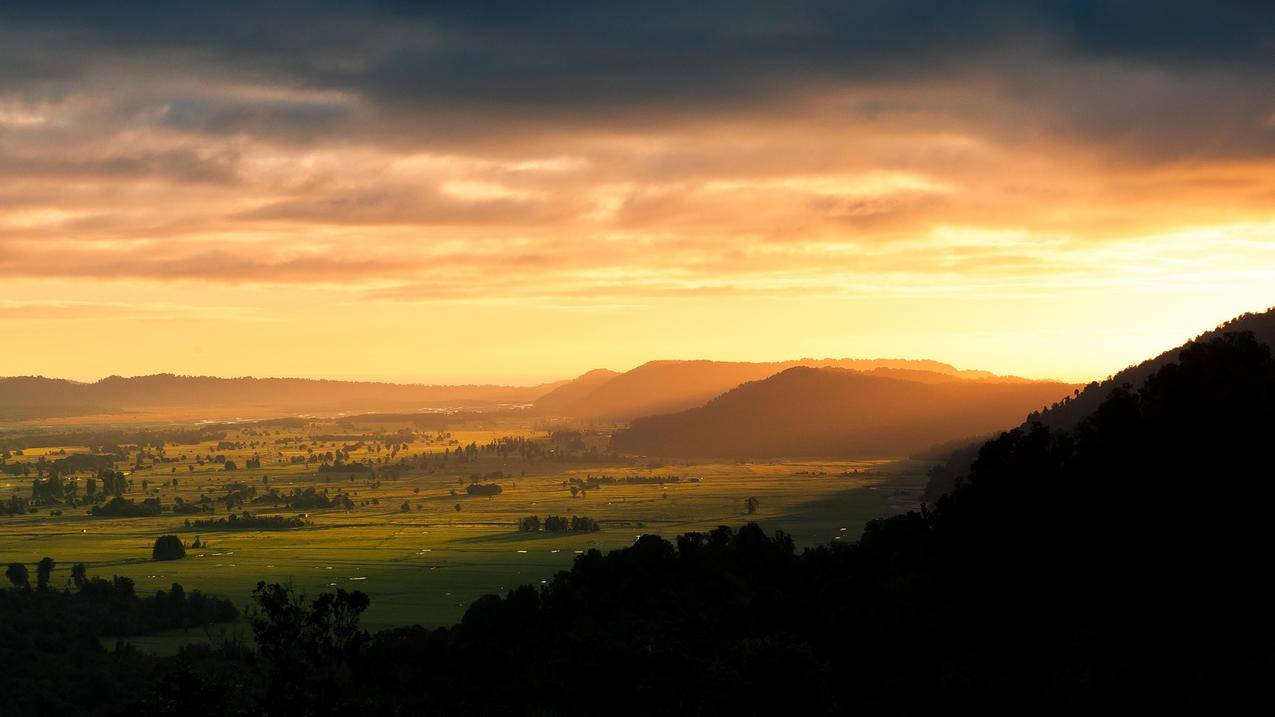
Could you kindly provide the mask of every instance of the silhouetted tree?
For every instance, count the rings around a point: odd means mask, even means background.
[[[13,586],[22,589],[29,589],[30,585],[29,578],[29,572],[25,564],[15,562],[8,565],[5,575]]]
[[[157,538],[154,544],[152,552],[152,560],[160,561],[177,560],[185,557],[186,553],[185,548],[180,539],[175,535],[165,535]]]
[[[82,589],[87,579],[87,574],[85,565],[82,563],[77,563],[71,567],[71,580],[73,584],[77,589]]]
[[[49,557],[43,557],[37,565],[37,589],[43,592],[48,590],[52,572],[55,566],[54,560]]]

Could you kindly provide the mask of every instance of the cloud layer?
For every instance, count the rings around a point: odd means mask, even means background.
[[[792,312],[858,307],[861,297],[903,297],[884,309],[907,322],[913,297],[976,303],[1050,297],[1093,313],[1100,292],[1133,291],[1154,303],[1183,285],[1217,288],[1216,311],[1254,308],[1275,272],[1275,10],[1260,2],[993,2],[685,3],[378,3],[357,10],[343,3],[223,3],[199,9],[164,3],[6,3],[0,10],[0,279],[11,286],[0,327],[40,317],[62,316],[82,304],[107,317],[122,286],[134,295],[129,307],[163,300],[174,288],[209,310],[184,313],[231,328],[244,318],[218,300],[227,290],[257,297],[247,311],[303,319],[306,311],[373,311],[408,319],[429,304],[463,317],[475,306],[540,306],[546,320],[577,321],[578,311],[633,310],[652,320],[698,310],[706,317],[751,300],[788,302]],[[1098,367],[1075,362],[1056,365],[1070,377]],[[120,308],[117,329],[137,317],[135,308]],[[688,345],[666,335],[654,353]]]

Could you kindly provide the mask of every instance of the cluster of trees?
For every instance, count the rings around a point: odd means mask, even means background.
[[[257,495],[257,488],[253,485],[239,481],[235,481],[227,484],[224,486],[227,492],[222,501],[226,506],[229,511],[247,502],[252,501]]]
[[[0,515],[9,515],[9,516],[26,514],[28,510],[28,500],[16,495],[11,495],[7,501],[0,501]]]
[[[599,524],[593,518],[582,516],[565,517],[552,515],[546,517],[543,528],[545,532],[595,532],[599,530]]]
[[[83,626],[89,635],[120,636],[146,635],[153,632],[233,621],[238,618],[238,611],[230,600],[209,596],[198,590],[187,593],[180,584],[173,583],[168,591],[160,590],[152,595],[137,595],[133,579],[114,575],[110,580],[89,576],[83,563],[72,566],[67,584],[59,589],[53,585],[52,574],[56,564],[52,558],[46,557],[38,561],[36,585],[30,584],[30,573],[24,563],[10,563],[5,571],[11,589],[0,590],[0,606],[29,609],[37,613],[61,613],[66,621]],[[6,620],[21,620],[23,616],[5,609]]]
[[[339,459],[332,463],[323,463],[318,466],[317,473],[370,473],[374,472],[374,468],[367,463],[355,461],[347,463]]]
[[[139,502],[119,497],[115,497],[103,504],[93,506],[89,511],[91,515],[99,517],[149,517],[159,515],[162,511],[161,501],[157,498],[146,498]]]
[[[331,496],[326,489],[319,491],[312,487],[303,489],[294,489],[288,494],[283,497],[288,508],[296,510],[306,510],[339,507],[348,510],[353,509],[354,504],[351,498],[344,493],[339,492]]]
[[[538,532],[542,530],[546,532],[594,532],[600,529],[598,522],[592,518],[580,516],[572,516],[568,517],[553,515],[547,516],[543,521],[536,515],[521,518],[518,525],[520,532]]]
[[[192,521],[187,520],[185,524],[187,528],[196,529],[219,530],[285,530],[303,527],[308,524],[305,520],[299,517],[292,517],[276,515],[265,516],[255,515],[246,510],[239,514],[231,513],[227,516],[222,518],[212,518]]]
[[[619,484],[632,485],[655,485],[676,484],[681,482],[682,478],[676,475],[660,476],[653,476],[631,475],[620,477],[605,475],[588,475],[584,478],[573,477],[563,483],[564,487],[573,486],[581,490],[593,490],[605,485],[615,485]],[[698,482],[697,479],[692,478],[689,482]]]
[[[472,483],[465,488],[468,495],[475,496],[492,496],[501,494],[503,490],[499,484],[493,483],[488,484],[476,483]]]
[[[172,510],[173,514],[185,514],[208,513],[213,512],[212,501],[208,496],[204,495],[195,501],[187,501],[179,496],[174,499]]]
[[[126,491],[127,485],[126,477],[123,473],[109,469],[104,469],[99,471],[96,479],[101,485],[102,494],[113,496],[120,496]],[[96,491],[96,487],[94,483],[93,479],[89,479],[89,487],[85,489],[91,499]]]
[[[211,629],[215,625],[237,621],[239,613],[231,601],[213,597],[196,590],[186,592],[179,583],[145,596],[137,594],[133,580],[119,576],[109,579],[88,576],[82,563],[71,567],[69,581],[63,586],[55,585],[53,559],[44,557],[36,567],[36,583],[32,586],[26,564],[12,563],[6,571],[12,588],[0,590],[0,681],[5,685],[2,712],[7,715],[124,714],[170,673],[167,659],[145,655],[118,641],[114,650],[103,648],[103,638],[122,638],[169,630],[191,628]]]
[[[36,505],[59,505],[65,500],[75,500],[76,481],[64,481],[60,474],[55,474],[43,479],[37,478],[32,480],[31,487],[31,502]]]

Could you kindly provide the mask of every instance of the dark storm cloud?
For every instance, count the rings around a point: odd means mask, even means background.
[[[942,82],[1000,81],[1042,107],[1073,119],[1074,131],[1100,136],[1119,133],[1128,122],[1148,118],[1109,92],[1093,63],[1208,78],[1215,112],[1234,108],[1249,140],[1260,137],[1262,112],[1272,111],[1275,8],[1264,2],[1184,2],[1014,1],[957,3],[920,0],[811,2],[729,2],[553,3],[497,2],[377,3],[357,7],[341,3],[4,3],[0,20],[0,79],[35,92],[86,90],[74,83],[114,66],[142,76],[167,72],[351,94],[397,133],[409,132],[413,122],[440,132],[511,132],[529,124],[662,121],[686,115],[745,110],[817,89]],[[180,97],[162,121],[187,131],[267,133],[282,129],[335,134],[351,131],[349,107],[279,102],[221,104]],[[1148,114],[1191,108],[1191,97],[1163,86],[1150,97]],[[1091,78],[1096,94],[1084,94]]]

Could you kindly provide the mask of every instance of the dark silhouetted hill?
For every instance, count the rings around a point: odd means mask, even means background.
[[[1213,339],[1226,333],[1250,332],[1258,342],[1275,348],[1275,308],[1259,313],[1248,313],[1228,321],[1214,329],[1203,333],[1185,344],[1169,350],[1157,356],[1125,369],[1104,381],[1091,383],[1081,390],[1080,394],[1029,417],[1027,422],[1036,421],[1053,428],[1069,429],[1073,428],[1107,398],[1114,389],[1123,385],[1140,386],[1145,379],[1160,368],[1177,360],[1181,352],[1193,344]]]
[[[1246,313],[1202,334],[1182,345],[1128,368],[1101,382],[1090,383],[1075,395],[1068,397],[1044,410],[1031,413],[1022,425],[1026,427],[1035,422],[1054,429],[1069,430],[1074,428],[1108,398],[1114,391],[1123,386],[1139,386],[1154,372],[1178,359],[1182,352],[1197,344],[1218,338],[1228,333],[1250,333],[1257,342],[1275,349],[1275,308],[1261,313]],[[943,464],[932,469],[924,497],[929,502],[937,501],[939,497],[951,491],[957,480],[968,473],[982,442],[972,442],[952,451]]]
[[[671,414],[636,418],[629,429],[615,432],[610,448],[622,452],[671,457],[759,458],[785,456],[875,456],[904,455],[945,441],[1017,425],[1028,412],[1071,393],[1073,386],[1059,383],[990,383],[985,381],[939,380],[932,373],[878,369],[869,373],[839,368],[793,367],[764,380],[746,383],[714,399],[701,407]],[[909,381],[889,376],[906,375]],[[911,380],[924,373],[924,381]]]

